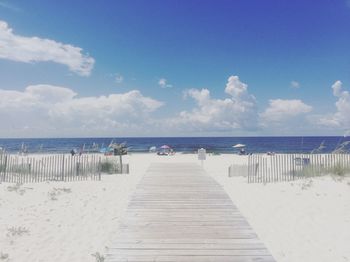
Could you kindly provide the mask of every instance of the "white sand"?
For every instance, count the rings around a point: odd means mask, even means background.
[[[103,254],[118,228],[118,224],[124,213],[128,200],[138,182],[151,162],[195,162],[201,165],[194,154],[177,154],[173,156],[157,156],[153,154],[133,154],[124,158],[130,165],[131,174],[125,175],[103,176],[102,181],[57,182],[26,184],[16,191],[10,191],[8,187],[14,185],[7,183],[0,184],[0,251],[3,255],[8,254],[8,258],[0,261],[35,261],[55,262],[72,261],[77,262],[96,261],[92,254],[96,252]],[[277,261],[305,262],[314,261],[350,261],[350,251],[348,247],[350,242],[350,179],[335,181],[330,176],[308,180],[271,184],[247,184],[246,179],[240,177],[230,178],[227,175],[228,166],[233,163],[243,163],[247,158],[233,155],[209,156],[204,162],[204,167],[225,189]],[[70,193],[55,189],[70,189]],[[29,230],[20,234],[20,229]]]
[[[224,187],[234,202],[268,248],[277,261],[294,262],[308,262],[312,261],[325,262],[334,261],[341,262],[350,261],[350,178],[348,177],[340,181],[330,176],[320,177],[297,181],[266,184],[248,184],[245,177],[228,178],[225,172],[217,173],[213,172],[214,176]]]
[[[128,198],[132,193],[147,167],[142,162],[133,166],[133,174],[125,175],[109,175],[103,176],[102,181],[54,182],[25,184],[16,191],[10,191],[14,184],[6,183],[0,184],[0,261],[32,262],[96,261],[92,254],[98,252],[102,255],[118,228],[118,224],[128,203]],[[11,227],[18,232],[13,235],[11,231]],[[20,233],[20,229],[29,231]],[[67,190],[72,192],[64,192],[63,188]],[[1,252],[4,259],[1,261]],[[8,259],[4,258],[8,255]]]

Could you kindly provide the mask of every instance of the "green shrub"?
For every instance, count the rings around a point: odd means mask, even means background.
[[[336,164],[336,165],[331,168],[330,167],[329,173],[339,176],[345,176],[345,175],[350,173],[350,167],[346,167],[342,165],[339,163]]]
[[[100,170],[102,173],[106,173],[111,174],[115,172],[115,168],[114,164],[108,161],[103,161],[105,162],[101,162],[100,166]]]
[[[303,168],[302,172],[301,170],[301,175],[305,177],[311,177],[325,175],[330,174],[338,176],[345,176],[346,174],[350,174],[350,167],[345,166],[339,163],[331,167],[327,168],[326,168],[322,166],[310,166]]]

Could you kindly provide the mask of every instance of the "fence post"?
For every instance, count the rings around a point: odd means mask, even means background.
[[[80,164],[79,162],[76,162],[76,176],[79,176],[79,172]]]
[[[293,154],[292,157],[291,161],[292,169],[292,176],[293,176],[292,180],[295,180],[295,167],[296,169],[295,164],[295,160],[297,156],[298,155]],[[303,155],[300,156],[302,160],[302,167],[304,163],[304,160]]]
[[[99,157],[98,168],[98,175],[100,181],[101,179],[101,157]]]
[[[262,179],[261,173],[262,175],[261,170],[262,164],[260,160],[260,156],[258,153],[255,157],[254,164],[254,182],[259,182],[257,183],[261,182],[261,177]]]
[[[250,155],[248,155],[248,162],[247,166],[248,164],[247,171],[247,175],[248,183],[250,183]]]
[[[7,162],[8,158],[7,160],[7,155],[5,155],[4,169],[4,173],[3,177],[4,177],[3,181],[5,182],[6,178],[7,166]]]
[[[61,181],[64,181],[64,166],[65,158],[63,154],[62,159],[62,170],[61,177]]]
[[[4,170],[4,182],[6,181],[6,177],[7,167],[8,161],[8,157],[9,156],[5,155],[5,159]]]

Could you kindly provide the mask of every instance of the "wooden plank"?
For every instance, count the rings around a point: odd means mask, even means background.
[[[216,239],[218,238],[212,239],[208,238],[202,239],[203,238],[198,239],[194,238],[187,238],[173,239],[169,238],[159,239],[142,239],[144,240],[136,239],[123,239],[117,238],[113,243],[117,245],[118,244],[122,243],[129,244],[160,244],[158,245],[165,244],[212,244],[229,245],[233,244],[234,245],[241,244],[254,245],[259,244],[263,245],[259,239]]]
[[[180,262],[274,262],[275,260],[270,256],[261,256],[263,255],[255,256],[198,256],[132,256],[130,255],[126,256],[110,255],[106,255],[106,262],[175,262],[173,261]]]
[[[135,191],[115,239],[109,248],[106,257],[106,262],[123,261],[198,261],[204,262],[209,261],[275,261],[268,251],[220,185],[195,164],[183,163],[181,164],[152,164]]]

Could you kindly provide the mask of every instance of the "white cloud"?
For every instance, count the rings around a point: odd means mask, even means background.
[[[36,37],[27,37],[16,35],[6,22],[0,20],[0,58],[14,61],[30,63],[33,62],[44,62],[49,61],[65,65],[72,71],[82,76],[89,76],[94,65],[94,59],[88,55],[82,53],[82,49],[73,45],[60,43],[53,40]]]
[[[123,82],[124,81],[124,77],[120,74],[118,72],[115,76],[115,83],[119,84]]]
[[[260,114],[261,122],[262,120],[263,125],[267,125],[272,122],[276,122],[287,121],[291,120],[291,118],[295,117],[309,113],[312,109],[312,107],[306,104],[300,100],[289,100],[277,99],[269,100],[269,106],[264,112]]]
[[[337,111],[333,114],[331,114],[321,117],[319,121],[319,124],[329,127],[339,128],[344,129],[349,129],[350,127],[350,96],[349,91],[344,91],[342,82],[338,80],[332,85],[333,95],[338,98],[338,99],[335,104]]]
[[[88,97],[81,96],[69,88],[50,85],[30,85],[22,91],[6,90],[0,89],[0,137],[29,137],[86,136],[119,136],[176,135],[218,135],[251,134],[278,135],[313,134],[320,125],[329,127],[329,130],[350,130],[350,93],[344,90],[340,81],[335,82],[332,87],[333,93],[337,98],[335,113],[324,116],[310,114],[312,107],[300,100],[271,99],[266,109],[259,114],[255,97],[248,92],[248,85],[244,83],[236,76],[230,76],[224,90],[228,97],[220,98],[214,98],[208,89],[190,89],[184,92],[184,97],[194,101],[192,109],[184,110],[174,115],[170,112],[166,113],[163,118],[156,117],[155,112],[164,103],[153,98],[144,96],[140,91],[136,90],[123,93]],[[326,130],[323,126],[321,130]]]
[[[342,95],[342,82],[338,80],[339,81],[337,81],[332,85],[333,95],[337,97],[341,97]]]
[[[34,85],[28,87],[23,91],[0,90],[0,123],[6,123],[6,128],[1,128],[0,132],[0,136],[4,137],[15,136],[70,136],[132,134],[134,132],[141,133],[148,125],[151,113],[163,105],[163,103],[152,98],[143,96],[140,91],[135,90],[119,94],[111,94],[107,96],[79,97],[73,90],[63,87],[48,85]]]
[[[194,99],[197,105],[190,111],[183,111],[169,121],[169,125],[180,130],[199,131],[209,131],[207,132],[240,130],[249,129],[247,130],[255,129],[257,121],[256,102],[254,96],[248,94],[247,85],[241,82],[237,76],[231,76],[228,80],[225,91],[231,97],[223,99],[215,99],[211,98],[209,89],[191,89],[185,92],[185,97],[189,97]]]
[[[166,79],[165,78],[161,78],[160,80],[159,78],[158,85],[162,88],[170,88],[173,86],[170,84],[168,84]]]
[[[0,109],[5,110],[13,109],[16,110],[25,111],[35,107],[45,107],[58,103],[69,100],[76,96],[76,93],[70,89],[62,87],[49,85],[31,85],[26,88],[24,92],[19,91],[5,90],[0,89]]]
[[[243,83],[240,81],[238,76],[230,76],[226,85],[225,92],[230,95],[234,98],[239,98],[247,94],[247,88],[248,88],[247,84]]]
[[[290,86],[293,88],[297,89],[300,88],[300,83],[296,81],[294,81],[294,80],[290,82]]]

